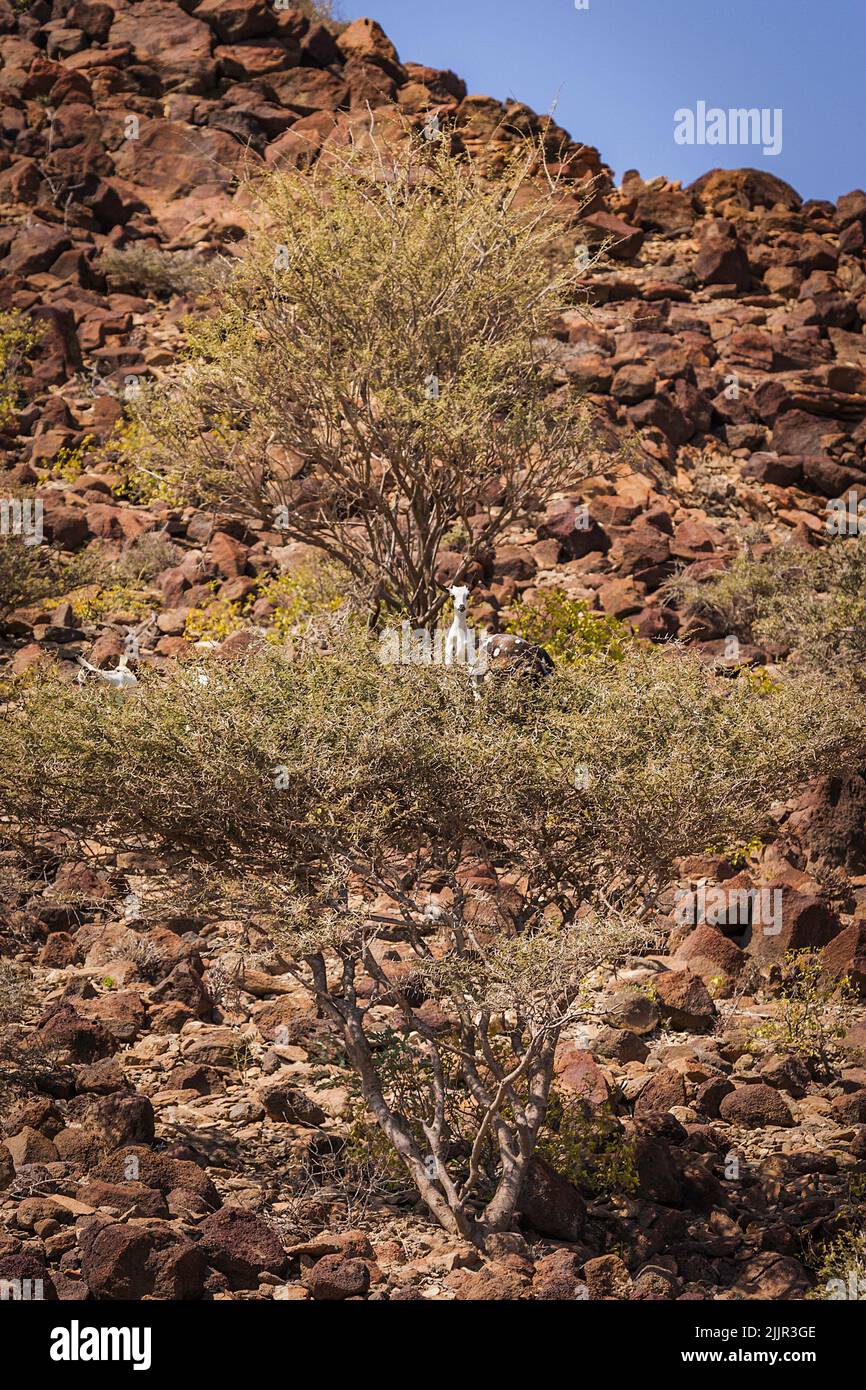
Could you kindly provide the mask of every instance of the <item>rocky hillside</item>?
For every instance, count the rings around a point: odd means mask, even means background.
[[[132,383],[158,378],[176,360],[193,294],[153,279],[153,251],[172,253],[178,276],[233,248],[244,233],[243,173],[284,161],[307,166],[395,107],[419,129],[434,116],[490,168],[522,134],[542,134],[552,162],[565,162],[576,210],[591,190],[575,233],[589,248],[612,240],[609,259],[589,272],[592,315],[567,313],[555,327],[558,370],[582,384],[604,430],[634,440],[629,462],[522,523],[495,552],[475,591],[476,617],[495,626],[518,599],[555,584],[652,640],[689,636],[712,662],[728,661],[724,632],[691,632],[661,587],[678,567],[699,580],[725,566],[743,546],[823,544],[829,499],[866,496],[866,192],[815,202],[760,170],[710,171],[690,187],[628,173],[617,188],[599,154],[521,104],[468,94],[459,76],[403,60],[373,20],[335,27],[262,0],[36,0],[22,9],[0,0],[0,310],[28,313],[44,330],[25,372],[26,402],[0,434],[6,493],[33,492],[43,501],[45,536],[59,554],[133,568],[141,537],[159,533],[137,593],[97,583],[5,612],[0,649],[5,670],[18,675],[49,660],[74,677],[78,655],[110,668],[146,611],[156,616],[141,641],[142,659],[158,666],[194,650],[190,613],[251,598],[263,577],[294,568],[302,557],[275,532],[161,502],[135,503],[105,448]],[[611,1114],[635,1172],[622,1191],[582,1195],[544,1168],[527,1203],[524,1236],[504,1237],[496,1260],[449,1240],[408,1208],[341,1196],[328,1186],[328,1162],[351,1132],[353,1099],[339,1046],[249,923],[138,915],[149,866],[143,854],[81,862],[55,843],[30,860],[9,849],[1,858],[0,953],[33,968],[35,1035],[66,1059],[36,1096],[5,1109],[0,1157],[0,1278],[40,1277],[59,1298],[801,1298],[813,1281],[806,1245],[831,1239],[856,1200],[866,1160],[866,1021],[857,1002],[845,1022],[842,1061],[832,1072],[746,1040],[780,1011],[778,961],[787,948],[812,946],[866,990],[866,779],[853,767],[848,778],[820,781],[779,814],[776,841],[739,862],[718,853],[682,864],[680,889],[714,886],[779,889],[785,904],[781,934],[753,936],[749,926],[677,922],[671,888],[665,949],[596,989],[603,1022],[560,1046],[559,1082],[594,1113]],[[120,284],[102,258],[111,250],[140,250],[138,279]],[[327,1176],[318,1186],[297,1175],[306,1162]],[[751,648],[737,662],[765,663],[776,654]],[[246,640],[242,631],[222,642],[227,656]]]

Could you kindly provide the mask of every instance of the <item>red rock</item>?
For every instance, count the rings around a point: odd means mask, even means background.
[[[694,224],[696,216],[693,200],[689,193],[681,190],[658,190],[644,189],[628,203],[628,220],[647,231],[659,231],[668,233],[686,230]]]
[[[632,1282],[628,1269],[619,1255],[611,1254],[592,1258],[586,1261],[584,1267],[584,1275],[590,1299],[598,1299],[620,1300],[628,1297]]]
[[[621,367],[614,376],[611,386],[611,392],[617,400],[626,405],[636,404],[654,395],[658,372],[652,364],[634,363]]]
[[[716,1008],[703,981],[689,970],[667,970],[655,977],[656,1000],[660,1015],[673,1028],[686,1030],[690,1033],[704,1033],[712,1028],[716,1014]]]
[[[194,1193],[213,1211],[222,1205],[216,1189],[204,1170],[194,1162],[174,1158],[163,1153],[153,1153],[150,1149],[139,1146],[128,1146],[118,1150],[100,1163],[90,1177],[112,1183],[131,1181],[142,1182],[147,1188],[155,1188],[166,1194],[181,1189]]]
[[[752,276],[746,253],[736,240],[730,238],[704,242],[694,265],[694,274],[702,285],[731,285],[742,291],[750,288]]]
[[[629,528],[622,537],[618,538],[611,553],[611,559],[623,575],[633,575],[636,579],[651,583],[656,576],[665,572],[669,565],[671,552],[669,539],[658,529],[645,521],[638,521]]]
[[[532,1290],[532,1298],[541,1300],[572,1301],[579,1297],[581,1288],[585,1286],[581,1272],[582,1263],[579,1255],[572,1251],[560,1248],[545,1256],[536,1262]]]
[[[451,70],[436,69],[412,62],[407,62],[403,65],[410,80],[424,86],[434,98],[441,102],[455,101],[460,102],[466,97],[467,91],[465,82]]]
[[[582,1238],[586,1220],[586,1205],[576,1188],[537,1155],[531,1161],[529,1171],[519,1202],[519,1210],[527,1225],[540,1234],[556,1239],[575,1242]]]
[[[752,955],[765,959],[775,959],[792,950],[821,948],[839,934],[842,926],[835,911],[819,897],[782,886],[780,899],[761,899],[770,910],[760,912],[761,919],[748,930],[746,948]],[[764,893],[777,891],[765,888]]]
[[[90,1061],[116,1051],[117,1044],[108,1032],[97,1022],[85,1019],[68,1003],[56,1005],[41,1021],[38,1030],[39,1039],[49,1048],[64,1052],[73,1060]]]
[[[554,1071],[560,1086],[569,1092],[574,1097],[596,1107],[606,1104],[610,1097],[610,1088],[601,1070],[595,1062],[591,1052],[577,1047],[571,1040],[565,1039],[557,1046],[554,1064]]]
[[[316,1102],[296,1086],[284,1081],[271,1081],[260,1090],[259,1097],[270,1119],[280,1122],[310,1127],[317,1127],[323,1124],[327,1115]]]
[[[373,109],[386,106],[396,99],[398,83],[396,79],[374,62],[352,58],[343,67],[341,76],[348,85],[351,109],[355,111],[359,109]]]
[[[138,0],[135,6],[127,10],[116,9],[109,36],[112,45],[129,45],[138,63],[156,65],[167,86],[193,83],[199,90],[214,83],[215,67],[211,57],[212,33],[208,25],[167,0]]]
[[[120,1043],[133,1043],[145,1027],[147,1015],[142,999],[137,992],[130,990],[116,990],[112,989],[93,1000],[79,1000],[79,1010],[82,1015],[102,1025],[109,1034]]]
[[[66,233],[57,227],[50,227],[44,222],[34,222],[30,227],[22,228],[15,237],[10,251],[0,265],[7,275],[35,275],[44,270],[48,270],[61,253],[69,249],[72,244]]]
[[[113,1209],[119,1214],[128,1214],[134,1217],[168,1218],[169,1212],[162,1193],[137,1182],[110,1183],[99,1180],[89,1180],[86,1184],[78,1189],[78,1199],[93,1207]]]
[[[327,68],[342,61],[342,56],[331,31],[323,23],[312,23],[300,41],[304,62],[320,68]]]
[[[598,592],[599,600],[604,613],[619,618],[624,618],[640,612],[643,606],[643,601],[630,579],[616,579],[608,581],[601,586]]]
[[[16,652],[12,658],[10,668],[14,675],[22,675],[37,666],[48,662],[50,658],[43,648],[36,642],[26,644]]]
[[[195,19],[207,22],[225,43],[236,43],[240,41],[273,34],[278,29],[274,11],[265,0],[203,0],[195,6]]]
[[[742,950],[714,927],[706,923],[701,923],[676,950],[676,959],[687,965],[689,969],[706,982],[720,977],[735,977],[740,973],[746,958]]]
[[[24,1125],[16,1135],[7,1136],[5,1146],[13,1161],[15,1168],[34,1163],[46,1163],[57,1162],[58,1152],[53,1142],[38,1131]]]
[[[328,112],[334,112],[348,105],[349,95],[348,87],[344,80],[332,73],[317,69],[303,67],[272,75],[268,80],[268,86],[275,94],[279,102],[304,116],[315,115],[320,123]],[[287,135],[297,131],[296,126]]]
[[[196,1017],[206,1021],[212,1017],[213,1002],[204,984],[200,974],[188,961],[180,961],[151,992],[151,1000],[157,1004],[172,1002],[184,1004]]]
[[[795,1122],[787,1104],[777,1091],[762,1083],[738,1086],[721,1100],[719,1108],[720,1117],[730,1124],[748,1128],[757,1128],[770,1126],[789,1127]]]
[[[114,10],[112,6],[99,0],[76,0],[69,12],[69,20],[95,43],[99,45],[105,44],[114,18]]]
[[[82,368],[82,357],[76,331],[74,314],[69,309],[55,305],[39,305],[32,312],[33,321],[42,327],[42,335],[34,352],[31,367],[32,381],[37,388],[44,388],[64,381]]]
[[[251,1211],[237,1207],[226,1206],[204,1219],[199,1228],[202,1247],[208,1263],[228,1277],[233,1288],[256,1288],[263,1273],[280,1275],[284,1272],[287,1260],[285,1251],[273,1228]]]
[[[641,1116],[659,1111],[666,1112],[672,1108],[684,1106],[686,1102],[685,1082],[681,1073],[663,1067],[651,1073],[649,1079],[638,1095],[634,1110],[635,1116]]]
[[[205,1258],[203,1249],[167,1226],[111,1223],[102,1224],[97,1217],[80,1229],[79,1238],[82,1251],[82,1274],[89,1290],[98,1299],[140,1300],[144,1297],[171,1300],[197,1299],[202,1296],[205,1267]]]
[[[837,776],[824,776],[815,781],[788,818],[787,829],[797,837],[807,856],[807,865],[820,862],[845,868],[850,873],[862,872],[866,867],[866,777],[858,772]]]
[[[531,580],[536,574],[536,565],[531,555],[524,546],[501,545],[496,547],[493,568],[493,579],[500,579],[509,577],[519,581]]]
[[[456,1299],[462,1301],[485,1301],[508,1302],[529,1298],[529,1270],[525,1261],[519,1261],[518,1267],[514,1267],[514,1256],[503,1260],[490,1260],[477,1270],[457,1269],[447,1276],[447,1285],[453,1292]]]
[[[694,1100],[694,1105],[697,1110],[711,1118],[718,1118],[720,1104],[723,1098],[735,1089],[733,1083],[725,1077],[714,1077],[699,1085]]]
[[[15,1168],[11,1153],[5,1143],[0,1142],[0,1193],[9,1187],[15,1181]]]
[[[377,61],[395,67],[400,67],[400,60],[394,45],[388,38],[381,26],[374,20],[367,18],[359,18],[352,22],[337,36],[336,43],[341,53],[347,58],[363,58]]]
[[[49,1274],[43,1255],[32,1250],[22,1250],[18,1252],[9,1252],[0,1254],[0,1283],[20,1282],[23,1288],[30,1290],[30,1298],[56,1301],[58,1296],[53,1279]]]
[[[610,549],[611,542],[609,537],[592,515],[594,503],[587,508],[579,499],[565,499],[549,503],[543,523],[538,527],[539,539],[555,539],[569,558],[576,559],[596,551],[604,553]]]
[[[670,1206],[683,1205],[683,1195],[681,1175],[669,1145],[649,1134],[639,1132],[634,1139],[633,1150],[634,1165],[638,1176],[638,1194],[646,1200]]]
[[[803,1299],[811,1284],[809,1273],[799,1260],[772,1251],[763,1251],[744,1260],[740,1266],[735,1282],[731,1286],[732,1294],[736,1299],[784,1302]]]
[[[653,397],[627,409],[627,417],[631,424],[637,429],[650,428],[658,429],[675,448],[689,439],[694,431],[687,424],[681,413],[664,395]]]
[[[859,992],[862,997],[866,997],[866,922],[856,921],[845,928],[830,942],[822,950],[822,960],[828,971],[837,976],[847,976]]]
[[[866,192],[859,189],[840,196],[836,204],[839,223],[844,227],[855,221],[866,224]]]
[[[300,49],[288,50],[279,40],[270,39],[256,42],[251,41],[219,46],[213,52],[223,76],[239,81],[255,81],[287,70],[298,65],[300,58]]]
[[[85,861],[69,860],[62,863],[57,870],[51,890],[53,897],[64,900],[99,902],[116,896],[116,891],[105,873],[95,869]]]
[[[370,1283],[370,1270],[367,1263],[359,1259],[347,1258],[340,1253],[324,1256],[303,1274],[303,1281],[316,1301],[341,1301],[348,1298],[363,1297],[368,1292]]]
[[[772,448],[780,454],[816,456],[823,453],[835,443],[844,441],[844,434],[834,427],[834,423],[825,417],[797,409],[790,409],[779,415],[774,427],[772,437]]]
[[[787,183],[766,171],[748,168],[735,170],[713,169],[697,179],[688,187],[701,211],[715,212],[725,204],[733,201],[745,208],[765,207],[772,208],[777,204],[792,210],[799,209],[802,201],[799,194]]]
[[[594,212],[582,219],[580,226],[589,230],[593,234],[593,240],[609,243],[607,254],[617,260],[632,260],[639,253],[645,238],[645,232],[639,227],[631,226],[621,218],[606,212]]]
[[[294,167],[303,168],[315,161],[325,141],[335,128],[335,116],[329,111],[317,111],[296,121],[289,130],[271,142],[265,150],[265,160],[268,165],[286,164]]]
[[[138,139],[124,141],[115,156],[115,166],[118,176],[137,186],[148,203],[175,199],[192,193],[201,198],[225,193],[244,164],[256,163],[256,156],[228,134],[212,128],[188,126],[184,123],[142,116]]]

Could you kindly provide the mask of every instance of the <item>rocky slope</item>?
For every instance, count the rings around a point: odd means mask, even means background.
[[[362,19],[339,31],[257,0],[36,1],[23,12],[0,0],[0,308],[29,311],[46,329],[28,374],[28,403],[0,439],[8,489],[37,488],[49,541],[62,552],[120,559],[141,536],[160,530],[173,549],[142,591],[157,620],[142,643],[143,659],[159,664],[190,651],[188,611],[206,602],[246,598],[260,578],[299,561],[277,533],[161,503],[137,507],[118,494],[118,475],[95,458],[121,413],[127,379],[159,377],[177,354],[187,299],[107,282],[96,261],[104,249],[150,246],[203,259],[236,243],[244,226],[238,175],[262,163],[313,161],[394,102],[419,128],[435,113],[490,166],[521,132],[543,132],[552,158],[568,155],[576,205],[590,180],[596,192],[579,230],[589,246],[613,236],[612,262],[590,273],[593,315],[564,314],[554,341],[561,372],[582,382],[599,419],[614,435],[637,432],[635,462],[527,519],[496,552],[476,591],[476,615],[491,622],[517,597],[554,582],[656,641],[680,632],[681,616],[660,597],[660,585],[680,565],[699,578],[726,563],[744,541],[812,546],[823,538],[828,499],[866,492],[866,193],[818,203],[759,170],[711,171],[689,188],[629,173],[617,189],[599,155],[525,107],[468,94],[457,75],[402,61],[376,23]],[[801,1298],[811,1282],[803,1241],[828,1239],[851,1207],[866,1157],[866,1021],[854,1006],[841,1063],[831,1075],[746,1042],[778,1006],[769,983],[786,948],[811,945],[866,984],[866,779],[854,768],[846,779],[820,782],[780,816],[777,840],[742,868],[717,855],[682,864],[680,886],[776,887],[785,893],[784,932],[770,939],[740,927],[677,925],[671,888],[665,949],[597,988],[605,1023],[561,1045],[559,1083],[593,1109],[610,1108],[635,1154],[637,1190],[590,1202],[541,1171],[524,1226],[489,1262],[446,1238],[413,1213],[298,1185],[303,1159],[326,1165],[351,1123],[351,1096],[338,1045],[248,923],[139,916],[149,866],[144,855],[81,863],[55,844],[33,861],[3,854],[0,951],[33,967],[37,1035],[67,1059],[42,1094],[5,1110],[0,1148],[0,1278],[41,1277],[57,1297],[262,1298]],[[38,661],[114,665],[137,615],[121,608],[83,612],[61,594],[7,615],[0,644],[4,666],[19,674]],[[708,660],[725,660],[722,633],[700,644]]]

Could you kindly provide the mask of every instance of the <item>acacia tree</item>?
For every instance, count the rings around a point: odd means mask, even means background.
[[[8,835],[25,839],[45,829],[114,849],[146,849],[166,857],[166,890],[176,905],[189,878],[209,911],[240,910],[265,925],[292,970],[338,1029],[371,1113],[438,1222],[480,1243],[514,1221],[546,1109],[555,1047],[564,1027],[588,1007],[587,976],[635,948],[641,915],[676,857],[726,837],[746,838],[762,829],[768,804],[811,773],[833,771],[862,752],[862,715],[854,697],[813,677],[773,687],[716,678],[695,659],[672,650],[628,650],[619,661],[591,658],[561,669],[538,691],[507,681],[474,698],[460,674],[446,668],[382,667],[372,641],[358,635],[331,651],[311,650],[291,661],[278,652],[143,677],[132,696],[37,676],[2,712],[4,757],[0,764],[0,812]],[[382,1074],[382,1039],[398,1032],[413,1081],[413,1103]]]
[[[437,555],[458,534],[465,558],[455,583],[517,517],[591,473],[590,422],[576,387],[553,382],[545,337],[557,312],[578,300],[583,267],[563,252],[563,240],[581,205],[546,169],[540,146],[520,147],[497,180],[484,180],[470,159],[454,154],[444,138],[428,142],[401,129],[399,139],[334,150],[311,170],[271,170],[248,184],[255,225],[230,275],[214,287],[215,312],[190,323],[187,358],[164,387],[133,402],[132,461],[166,479],[183,496],[263,518],[291,539],[309,543],[349,571],[358,593],[423,625],[436,616],[445,598],[435,579]]]

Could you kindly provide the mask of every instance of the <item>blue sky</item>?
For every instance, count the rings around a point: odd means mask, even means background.
[[[380,21],[404,59],[457,70],[472,92],[520,99],[541,112],[556,104],[556,118],[576,138],[596,146],[619,180],[626,169],[635,168],[647,179],[659,174],[689,182],[711,167],[754,167],[767,169],[792,184],[804,197],[831,198],[866,184],[866,0],[589,0],[588,10],[576,10],[574,0],[369,0],[367,9],[357,9],[359,0],[342,0],[341,12],[348,19],[364,13]],[[700,100],[709,108],[782,108],[782,151],[766,157],[758,145],[682,145],[674,142],[674,111],[696,107]]]

